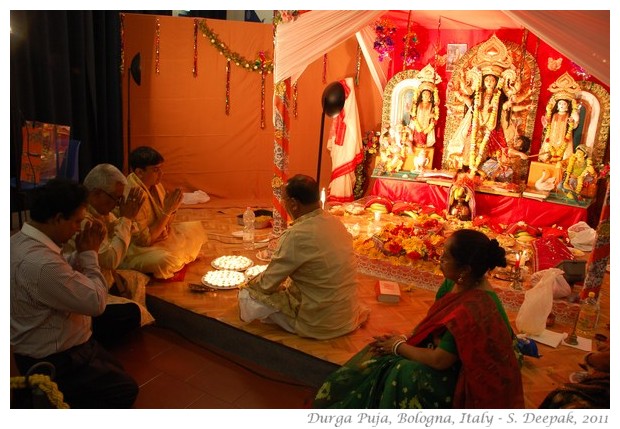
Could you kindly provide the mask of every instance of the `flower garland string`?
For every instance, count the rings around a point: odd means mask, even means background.
[[[298,114],[298,86],[296,81],[292,86],[292,91],[293,111],[293,115],[296,119],[297,118]]]
[[[228,117],[230,113],[230,89],[231,67],[231,61],[229,58],[226,63],[226,83],[225,104],[225,113]]]
[[[355,78],[354,80],[355,86],[359,86],[360,76],[361,62],[362,52],[361,47],[358,43],[356,57],[356,69]]]
[[[160,39],[161,41],[160,34],[161,36],[160,29],[160,22],[159,18],[156,18],[156,33],[155,46],[156,44],[155,51],[156,54],[155,59],[155,70],[157,75],[159,75],[160,71]]]
[[[121,12],[120,17],[120,72],[123,76],[125,69],[125,14]]]
[[[380,132],[371,131],[367,131],[362,139],[363,161],[356,166],[355,173],[355,185],[353,191],[354,198],[357,199],[363,197],[365,191],[367,176],[367,169],[373,155],[377,154],[379,150],[379,142]]]
[[[499,78],[491,100],[490,114],[484,124],[480,124],[479,116],[483,106],[480,104],[481,100],[481,84],[480,82],[474,99],[472,127],[469,160],[469,164],[470,170],[475,171],[482,162],[482,158],[486,150],[490,136],[496,122],[500,97],[504,82],[504,78]],[[484,134],[482,139],[478,145],[477,138],[478,130],[481,125],[484,129]]]
[[[194,19],[193,34],[193,68],[192,72],[194,77],[196,78],[198,73],[198,40],[197,36],[198,32],[198,19]]]
[[[230,92],[230,65],[232,61],[236,65],[246,70],[257,72],[261,75],[261,112],[260,123],[261,129],[265,129],[265,92],[266,74],[272,73],[273,69],[273,61],[267,58],[265,51],[259,51],[257,58],[253,60],[249,60],[238,53],[231,50],[225,43],[220,40],[218,35],[207,25],[206,20],[202,19],[197,25],[203,34],[203,36],[208,38],[210,42],[227,60],[226,67],[227,78],[226,83],[227,87],[226,90],[226,113],[229,114]]]
[[[203,34],[218,51],[229,60],[233,61],[236,65],[246,70],[261,73],[265,73],[269,74],[273,72],[273,61],[266,59],[263,51],[263,59],[261,59],[260,53],[256,59],[250,60],[238,53],[231,50],[225,43],[221,41],[218,35],[206,24],[206,20],[201,20],[199,23],[199,28]]]

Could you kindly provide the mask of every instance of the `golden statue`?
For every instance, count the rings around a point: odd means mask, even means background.
[[[418,147],[430,147],[434,145],[436,140],[435,135],[435,127],[439,117],[439,106],[440,100],[437,87],[436,85],[441,82],[441,78],[437,74],[431,65],[427,64],[415,77],[420,83],[414,92],[413,97],[414,102],[411,109],[409,126],[413,131],[413,144]]]
[[[579,113],[580,107],[577,101],[580,91],[580,85],[566,72],[551,85],[547,88],[553,94],[548,101],[545,114],[541,119],[544,128],[542,142],[538,158],[539,162],[551,163],[555,163],[569,158],[573,153],[573,132],[579,123]]]
[[[478,173],[481,166],[491,155],[507,148],[523,135],[523,115],[514,116],[516,113],[529,110],[532,104],[531,89],[522,88],[521,75],[517,70],[510,53],[503,42],[494,35],[479,45],[475,55],[465,61],[467,68],[461,69],[451,83],[454,99],[447,105],[449,113],[455,115],[466,109],[463,117],[456,130],[448,139],[444,149],[444,165],[451,169],[468,166],[472,176]]]
[[[574,153],[568,158],[563,180],[560,187],[566,194],[569,199],[577,199],[582,195],[591,197],[594,196],[596,183],[596,171],[593,166],[590,154],[590,150],[585,144],[579,144]]]

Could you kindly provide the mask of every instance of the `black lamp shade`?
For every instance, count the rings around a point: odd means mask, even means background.
[[[323,93],[322,102],[323,112],[330,117],[334,117],[340,113],[344,106],[346,97],[344,88],[340,82],[333,82],[326,87]]]
[[[140,53],[137,53],[133,58],[131,62],[130,69],[131,76],[138,86],[140,86],[141,82],[141,66],[140,68],[141,58]]]

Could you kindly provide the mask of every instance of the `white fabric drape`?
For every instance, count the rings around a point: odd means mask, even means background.
[[[348,92],[343,109],[338,118],[333,121],[326,148],[331,152],[332,166],[332,173],[329,188],[330,201],[348,202],[353,200],[353,192],[356,179],[355,170],[358,164],[363,161],[361,131],[353,77],[348,77],[340,83],[347,88]],[[344,125],[344,133],[339,132],[342,125]]]
[[[275,50],[274,81],[278,82],[291,77],[294,84],[306,67],[306,66],[324,54],[350,37],[386,11],[349,11],[333,10],[329,11],[313,10],[300,15],[295,21],[280,24],[277,29]]]
[[[556,50],[571,59],[605,84],[610,85],[610,10],[528,10],[526,11],[502,11],[508,16],[535,34]]]
[[[368,25],[356,33],[357,40],[366,61],[369,67],[370,72],[374,82],[380,95],[383,96],[383,91],[387,83],[387,80],[389,61],[380,62],[378,53],[374,49],[374,42],[376,38],[376,33],[370,24]]]

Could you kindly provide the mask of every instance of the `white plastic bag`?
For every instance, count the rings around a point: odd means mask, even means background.
[[[543,277],[534,287],[525,293],[525,297],[516,317],[515,323],[519,333],[524,333],[530,335],[539,335],[545,330],[547,318],[551,311],[553,303],[553,286],[554,276],[549,275]]]
[[[596,231],[587,224],[586,222],[580,221],[567,229],[568,236],[570,240],[572,246],[580,250],[585,251],[591,251],[593,247],[595,239]]]
[[[535,272],[531,277],[531,283],[535,285],[539,283],[543,278],[547,278],[547,281],[551,282],[553,286],[553,299],[559,299],[567,297],[572,293],[571,288],[564,275],[564,271],[559,268],[551,268]]]

